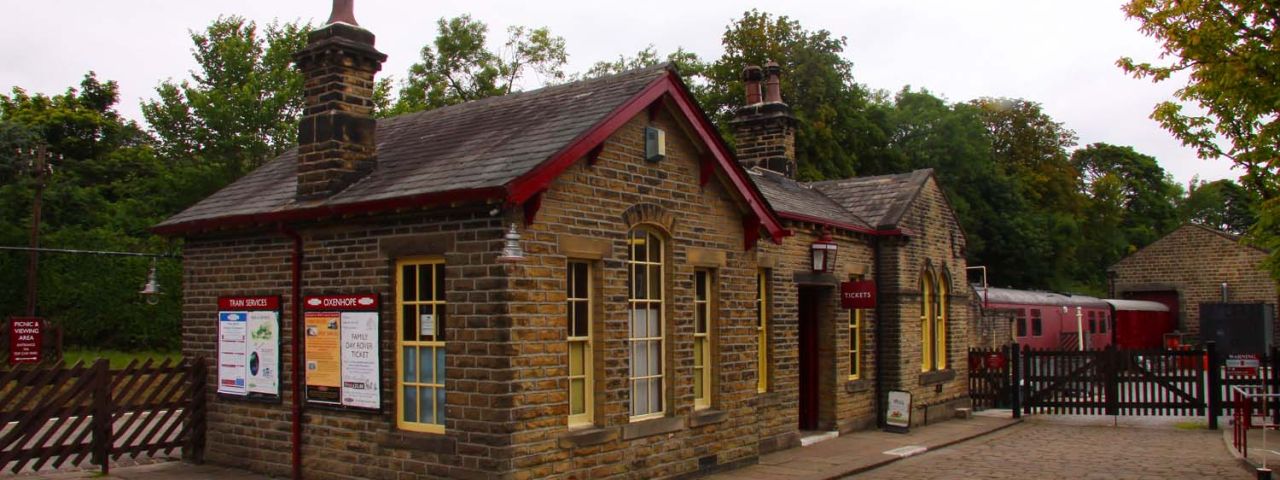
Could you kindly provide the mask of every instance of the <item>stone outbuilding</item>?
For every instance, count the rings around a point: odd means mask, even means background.
[[[217,360],[211,371],[206,460],[270,474],[328,478],[657,478],[693,475],[753,463],[763,453],[799,445],[803,437],[880,426],[889,390],[912,393],[912,424],[941,421],[966,404],[968,316],[963,233],[932,171],[812,183],[794,181],[794,119],[779,94],[780,68],[747,69],[748,98],[734,123],[741,148],[733,154],[673,68],[660,66],[385,119],[372,118],[373,78],[385,57],[374,48],[373,34],[336,14],[294,58],[305,76],[306,104],[297,147],[154,228],[184,239],[183,352]],[[255,351],[247,362],[230,354],[247,337],[231,326],[246,298],[278,301],[279,368]],[[349,305],[375,341],[349,360],[348,317],[312,312],[327,304]],[[841,308],[841,283],[873,279],[877,304],[864,310]],[[256,395],[242,393],[237,375],[272,376]],[[835,261],[815,266],[819,249]]]
[[[1146,300],[1164,303],[1173,312],[1179,330],[1195,340],[1200,334],[1200,304],[1223,302],[1277,304],[1277,285],[1262,265],[1268,254],[1266,250],[1243,243],[1240,237],[1197,224],[1185,224],[1162,238],[1124,258],[1107,269],[1112,298]]]

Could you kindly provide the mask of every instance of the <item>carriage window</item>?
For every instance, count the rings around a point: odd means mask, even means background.
[[[1028,332],[1027,331],[1027,318],[1021,314],[1016,317],[1016,336],[1021,337],[1026,337]]]
[[[1096,312],[1088,312],[1089,332],[1090,334],[1094,334],[1098,333],[1097,326]]]
[[[1099,328],[1099,333],[1103,333],[1103,334],[1107,333],[1109,319],[1105,313],[1100,315]]]
[[[1037,309],[1031,309],[1031,335],[1037,337],[1042,335],[1042,325],[1041,310]]]

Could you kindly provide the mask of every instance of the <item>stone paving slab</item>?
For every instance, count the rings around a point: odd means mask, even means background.
[[[715,480],[767,480],[776,479],[827,480],[878,467],[907,458],[882,453],[892,449],[908,446],[922,446],[929,450],[939,448],[996,431],[1017,424],[1017,420],[1009,419],[1007,413],[1000,416],[976,416],[969,419],[953,420],[914,429],[905,434],[871,431],[856,432],[806,447],[799,447],[769,454],[760,458],[758,464],[706,477]]]

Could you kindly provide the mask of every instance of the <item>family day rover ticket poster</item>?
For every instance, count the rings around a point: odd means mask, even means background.
[[[363,295],[307,296],[304,302],[306,390],[308,402],[362,409],[380,409],[378,313],[379,304],[377,295]]]

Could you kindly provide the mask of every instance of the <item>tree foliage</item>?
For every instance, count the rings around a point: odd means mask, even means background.
[[[159,151],[165,158],[207,168],[209,181],[197,194],[208,194],[281,153],[296,142],[298,121],[302,108],[302,76],[292,65],[292,54],[304,46],[311,27],[307,24],[274,22],[261,29],[255,23],[236,16],[218,18],[203,31],[190,33],[193,55],[198,67],[187,80],[162,82],[156,89],[157,99],[143,102],[142,112],[159,141]]]
[[[472,19],[468,14],[446,20],[442,18],[437,22],[438,33],[433,43],[422,48],[419,61],[411,66],[395,102],[383,101],[391,107],[380,110],[380,114],[387,116],[432,109],[488,97],[508,94],[518,89],[517,85],[528,73],[537,74],[545,84],[563,80],[566,76],[563,70],[567,57],[565,42],[562,37],[552,35],[547,28],[509,27],[503,48],[496,51],[490,50],[487,44],[488,26],[481,21]],[[386,81],[382,98],[386,100],[390,82]]]
[[[1206,226],[1237,235],[1245,235],[1257,221],[1257,211],[1260,205],[1260,199],[1256,193],[1229,179],[1206,182],[1193,179],[1189,186],[1186,196],[1178,202],[1179,216],[1186,221]]]
[[[165,252],[169,243],[148,233],[148,228],[181,207],[173,201],[179,173],[157,157],[153,141],[136,123],[123,119],[114,108],[119,98],[116,82],[102,82],[91,71],[78,86],[58,95],[32,94],[17,88],[0,99],[0,245],[26,245],[35,186],[27,166],[30,156],[24,151],[46,144],[50,153],[58,156],[43,196],[41,243],[44,247],[137,252]],[[148,270],[147,259],[46,253],[40,259],[38,313],[65,327],[68,345],[93,345],[103,348],[177,348],[180,296],[176,290],[180,279],[177,262],[163,261],[158,264],[161,284],[174,289],[155,306],[146,305],[137,294]],[[15,286],[25,283],[26,252],[0,252],[0,274]],[[0,288],[0,310],[7,314],[21,314],[25,308],[24,288]]]

